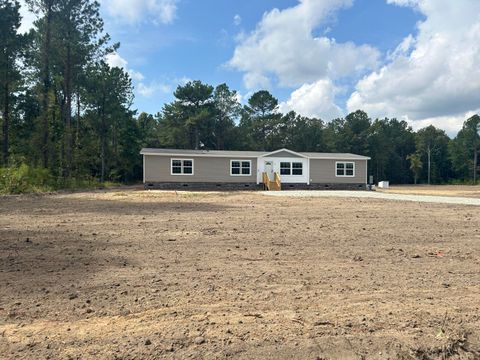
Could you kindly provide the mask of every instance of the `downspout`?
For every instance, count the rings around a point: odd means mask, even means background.
[[[307,160],[307,167],[308,171],[307,176],[308,174],[307,179],[307,185],[310,185],[311,178],[310,177],[310,157],[308,157]]]
[[[256,169],[257,167],[256,183],[258,186],[260,183],[259,178],[261,173],[260,170],[260,161],[261,163],[260,158],[262,157],[257,157],[257,164]]]
[[[365,162],[365,168],[366,180],[365,178],[366,184],[365,182],[366,187],[367,189],[369,184],[368,177],[369,177],[368,170],[368,161],[370,160],[366,159]]]
[[[145,156],[144,154],[142,155],[143,159],[143,183],[145,184],[146,181],[145,176]]]

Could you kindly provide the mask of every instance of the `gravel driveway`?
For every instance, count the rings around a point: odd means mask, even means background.
[[[265,191],[261,193],[268,196],[291,197],[339,197],[348,198],[352,197],[363,198],[369,198],[389,200],[406,201],[449,204],[466,205],[480,206],[480,199],[476,198],[458,197],[437,196],[411,195],[386,193],[371,191],[346,191],[324,190],[290,190],[288,191],[281,191],[277,192],[273,191]]]

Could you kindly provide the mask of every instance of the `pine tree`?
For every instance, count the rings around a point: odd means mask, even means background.
[[[19,13],[20,5],[18,1],[4,0],[0,0],[0,97],[0,117],[2,121],[2,157],[4,165],[8,165],[10,150],[10,141],[11,123],[13,103],[15,99],[14,93],[18,90],[21,84],[21,74],[18,64],[28,40],[28,36],[19,34],[18,30],[20,26],[21,18]]]

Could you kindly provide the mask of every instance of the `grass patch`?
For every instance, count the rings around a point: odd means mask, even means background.
[[[31,167],[25,164],[20,165],[0,168],[0,195],[39,193],[61,190],[91,189],[93,188],[118,186],[118,184],[110,182],[106,182],[102,183],[94,178],[55,178],[48,169]]]

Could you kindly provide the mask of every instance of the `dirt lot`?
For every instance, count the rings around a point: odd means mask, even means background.
[[[261,359],[480,359],[480,212],[478,207],[365,199],[321,198],[273,198],[254,193],[197,193],[128,191],[117,191],[0,198],[0,358],[51,359],[61,358],[104,359],[210,358]]]
[[[398,185],[394,185],[387,189],[381,189],[377,188],[377,191],[385,192],[390,193],[407,194],[424,195],[447,196],[469,197],[474,198],[480,198],[480,186],[464,185],[447,185],[449,186],[441,185],[414,185],[406,186]]]

